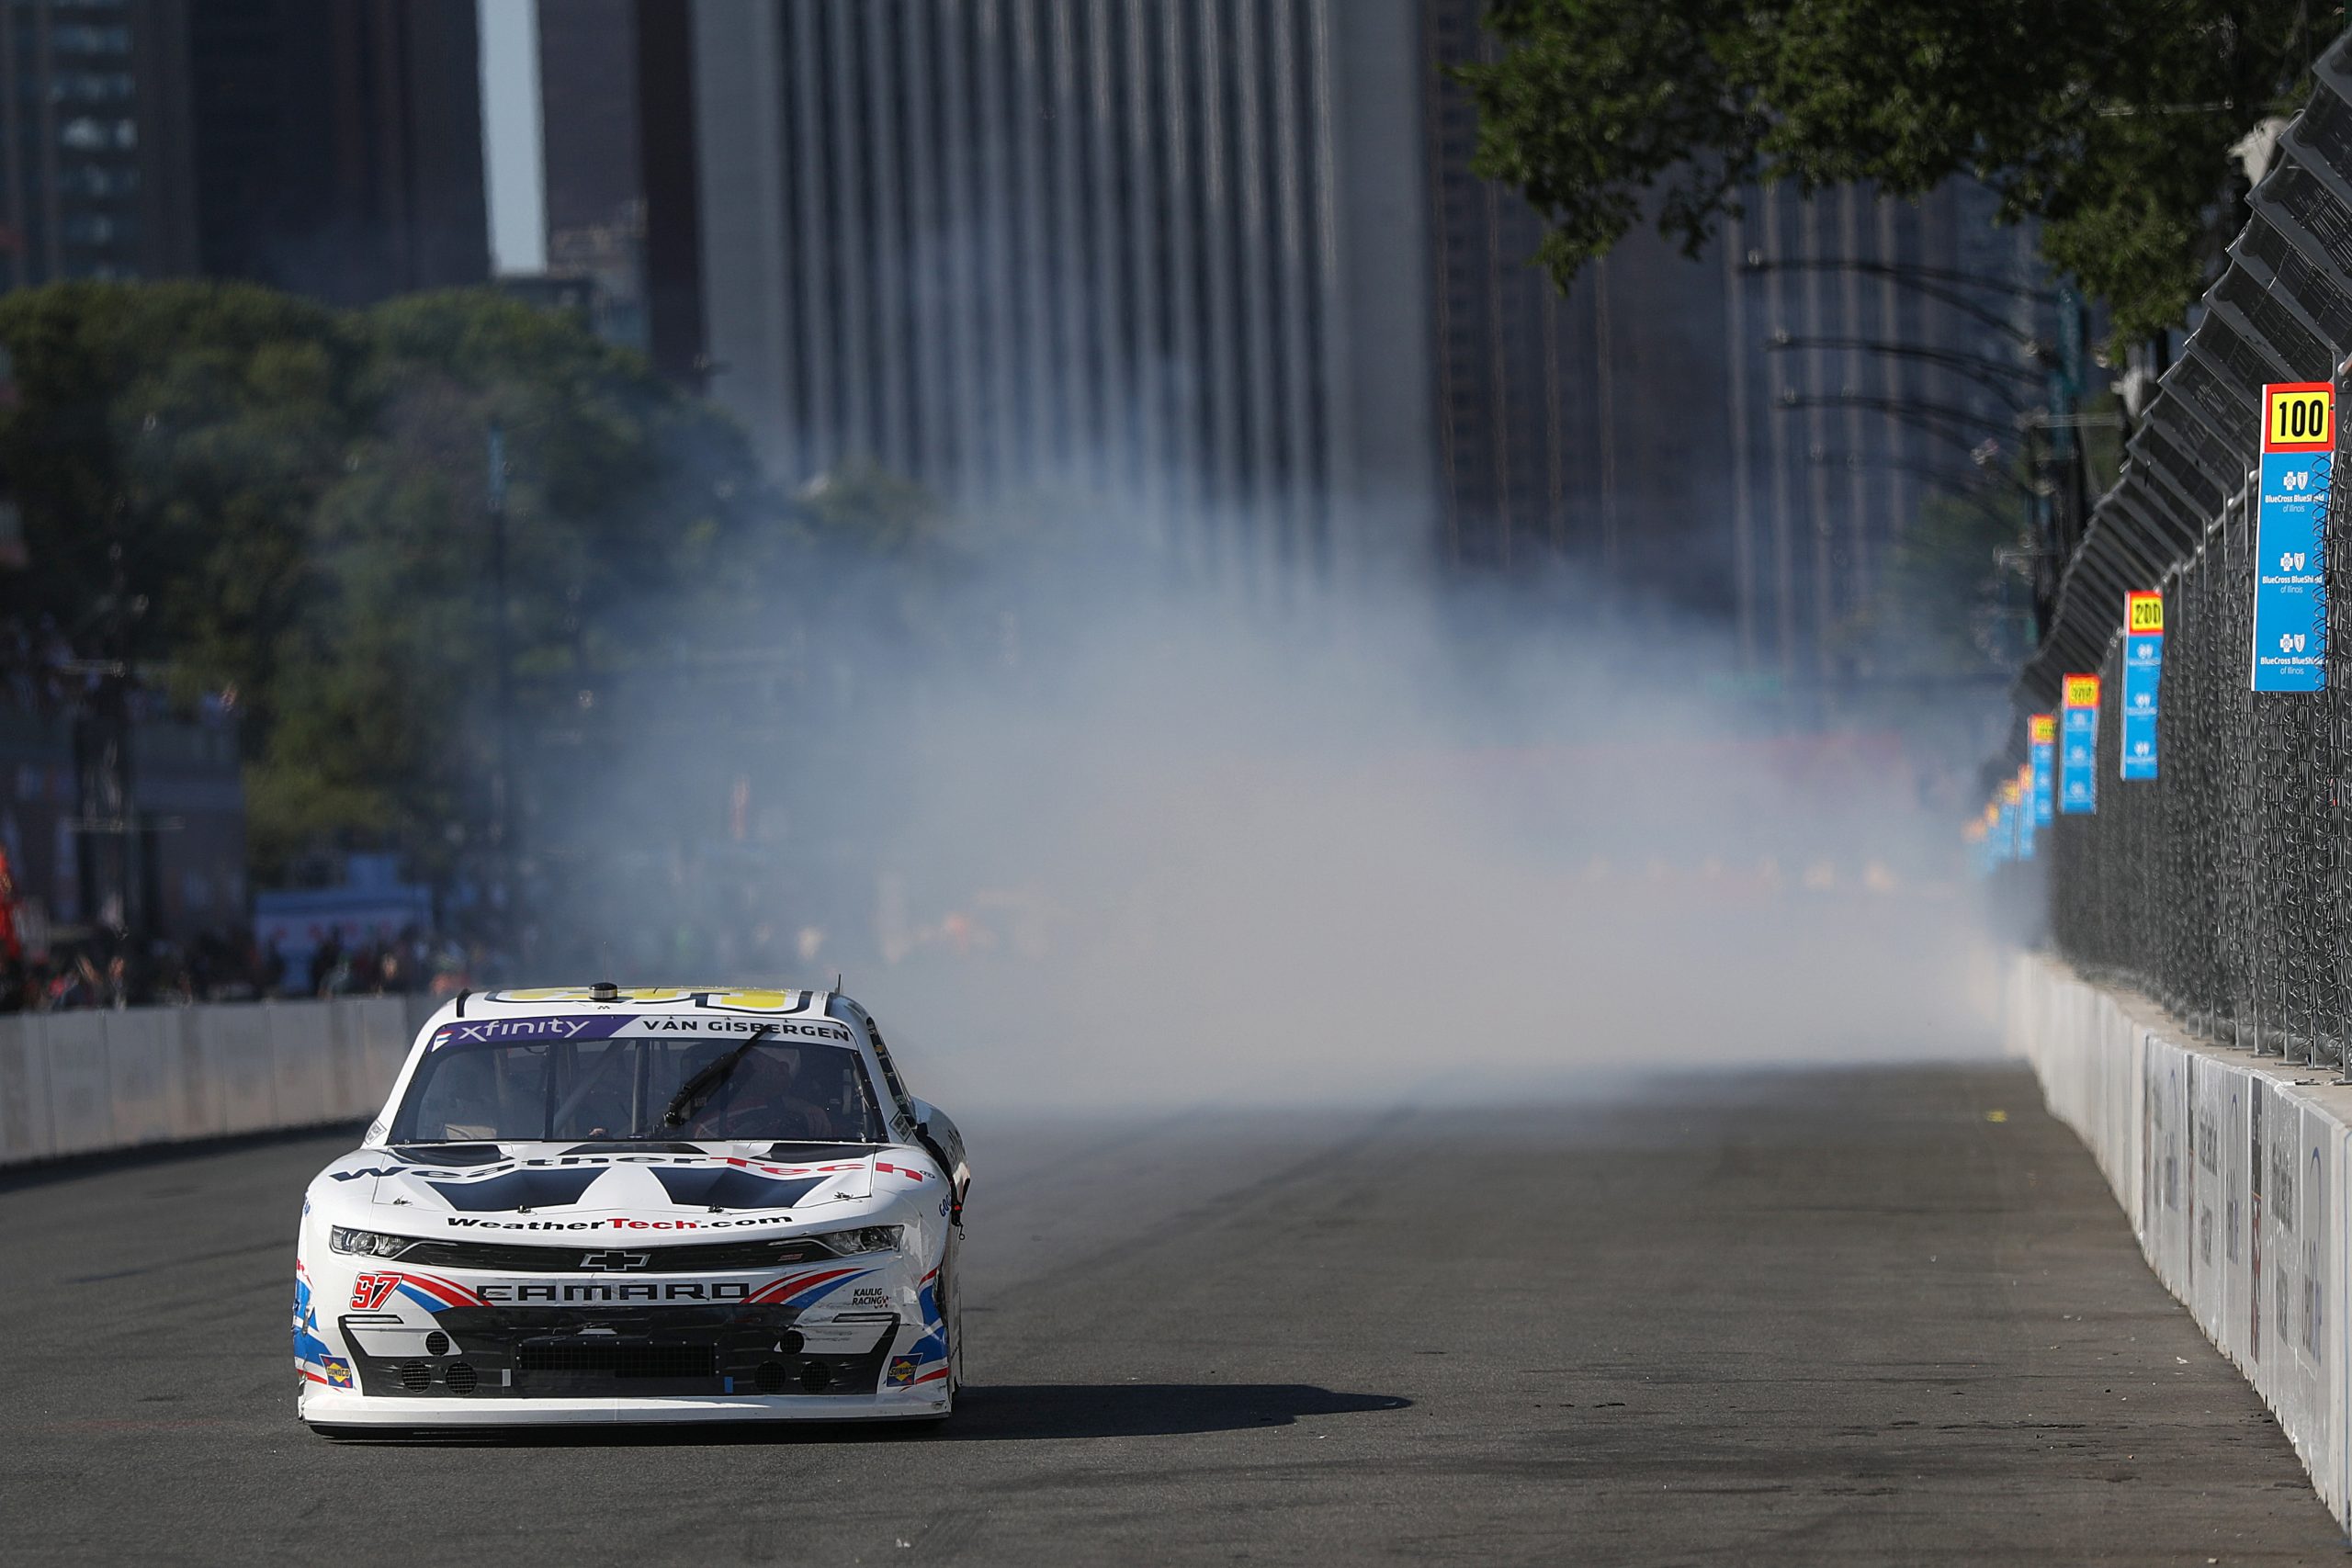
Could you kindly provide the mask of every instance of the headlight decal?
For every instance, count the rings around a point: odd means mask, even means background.
[[[851,1257],[877,1252],[898,1250],[902,1244],[904,1227],[896,1225],[877,1225],[820,1234],[809,1238],[823,1243],[840,1256]]]
[[[364,1257],[396,1258],[415,1245],[416,1238],[394,1235],[350,1227],[334,1226],[330,1228],[330,1248],[336,1253]]]

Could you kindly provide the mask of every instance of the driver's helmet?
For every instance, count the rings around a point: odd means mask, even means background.
[[[414,1136],[431,1141],[485,1139],[495,1136],[502,1122],[497,1064],[490,1052],[459,1052],[451,1054],[430,1077]]]
[[[689,1125],[703,1135],[743,1134],[754,1137],[775,1135],[781,1112],[797,1104],[798,1052],[776,1047],[763,1041],[745,1053],[727,1077],[689,1118]],[[740,1041],[699,1060],[686,1077],[741,1047]]]

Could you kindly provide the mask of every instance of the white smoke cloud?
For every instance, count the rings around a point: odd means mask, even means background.
[[[1312,592],[1288,615],[1099,572],[1015,591],[999,581],[965,589],[1005,633],[989,658],[952,676],[859,677],[860,703],[811,729],[827,752],[860,758],[862,775],[800,772],[795,823],[857,851],[848,875],[808,918],[806,980],[828,981],[837,962],[942,1104],[1010,1108],[1496,1098],[1630,1072],[1984,1054],[1994,1040],[1970,988],[1976,922],[1957,874],[1951,812],[1883,728],[1837,735],[1775,734],[1753,700],[1711,693],[1729,657],[1711,634],[1657,620],[1605,627],[1590,604],[1562,598],[1389,586],[1340,596]]]

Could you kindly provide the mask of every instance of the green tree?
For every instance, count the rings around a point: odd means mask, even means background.
[[[17,609],[32,617],[51,616],[84,647],[95,647],[113,627],[104,613],[118,550],[130,595],[148,607],[130,624],[131,654],[146,660],[168,656],[190,679],[263,698],[275,675],[275,630],[290,619],[312,580],[304,521],[328,486],[355,428],[335,393],[359,353],[325,310],[259,288],[175,284],[142,288],[65,283],[0,298],[0,338],[14,354],[19,400],[0,418],[0,456],[21,500],[31,570],[10,587]]]
[[[899,558],[916,557],[936,547],[947,514],[938,499],[920,485],[868,458],[853,457],[805,485],[797,494],[798,511],[818,541],[860,553]]]
[[[1939,675],[2014,671],[2033,647],[2028,534],[2023,505],[1996,490],[1928,492],[1890,553],[1882,588],[1868,606],[1856,636],[1880,667],[1892,673]]]
[[[20,493],[32,570],[10,587],[20,614],[51,615],[85,641],[112,623],[103,612],[119,549],[130,595],[148,607],[134,625],[132,655],[182,695],[234,686],[243,709],[250,829],[258,873],[277,876],[315,849],[395,848],[426,875],[446,872],[461,851],[447,825],[477,820],[489,747],[495,616],[503,613],[526,689],[662,657],[681,626],[724,623],[776,575],[797,533],[763,487],[740,432],[718,412],[656,378],[640,356],[599,342],[578,322],[484,289],[415,297],[346,314],[244,286],[66,284],[0,299],[0,339],[15,355],[20,400],[0,415],[0,454]],[[507,600],[492,598],[486,432],[496,423],[509,448]]]
[[[2309,62],[2330,38],[2303,0],[2182,0],[2156,6],[2138,0],[1492,0],[1487,24],[1503,44],[1498,58],[1455,68],[1481,111],[1476,171],[1520,188],[1549,223],[1539,258],[1564,285],[1644,217],[1695,254],[1752,181],[1791,179],[1805,187],[1867,180],[1895,195],[1919,196],[1951,176],[1975,177],[1999,195],[2004,219],[2039,218],[2045,258],[2109,304],[2117,334],[2136,339],[2181,321],[2241,222],[2245,179],[2232,149],[2268,117],[2292,112],[2307,90]]]

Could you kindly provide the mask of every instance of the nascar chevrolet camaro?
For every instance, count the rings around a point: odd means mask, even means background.
[[[332,1162],[308,1187],[300,1226],[292,1324],[301,1418],[320,1432],[524,1424],[945,1417],[961,1380],[956,1259],[969,1173],[959,1132],[944,1114],[908,1094],[874,1019],[839,992],[605,986],[466,994],[437,1011],[421,1032],[362,1147]]]

